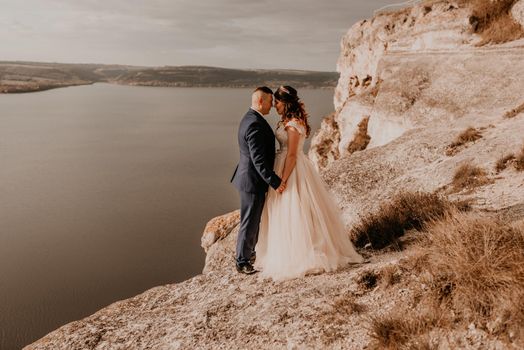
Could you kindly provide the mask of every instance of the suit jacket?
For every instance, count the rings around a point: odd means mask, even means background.
[[[260,115],[255,111],[250,109],[241,120],[238,131],[238,141],[240,153],[240,160],[230,182],[240,191],[255,193],[266,192],[270,184],[275,190],[280,186],[281,180],[273,170],[275,158],[275,137],[273,131],[265,118]]]

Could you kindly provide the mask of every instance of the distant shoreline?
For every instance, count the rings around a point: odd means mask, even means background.
[[[290,85],[300,88],[323,89],[334,88],[338,81],[338,72],[327,72],[292,70],[267,70],[261,69],[247,70],[201,66],[161,67],[139,67],[112,65],[41,63],[29,62],[0,62],[0,93],[15,94],[37,92],[64,87],[94,84],[98,82],[131,86],[169,87],[224,88],[251,88],[255,86],[265,85],[269,86]]]
[[[217,88],[244,89],[253,88],[253,85],[249,85],[242,86],[238,85],[232,86],[199,85],[184,86],[166,85],[129,84],[127,84],[108,82],[88,82],[90,83],[74,84],[67,84],[52,86],[42,86],[25,88],[21,86],[12,86],[6,87],[0,85],[0,94],[25,94],[41,92],[54,89],[100,84],[105,84],[136,87],[153,87],[176,88]],[[335,88],[335,86],[295,86],[298,88],[313,89],[326,90]]]
[[[88,85],[92,85],[96,82],[88,82],[84,83],[68,84],[44,85],[4,85],[0,84],[0,93],[5,94],[21,94],[38,92],[67,87],[80,86]]]

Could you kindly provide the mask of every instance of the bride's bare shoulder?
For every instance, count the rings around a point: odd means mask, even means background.
[[[301,125],[303,124],[303,121],[297,118],[291,118],[289,121],[295,122]]]
[[[287,127],[288,125],[290,126],[297,125],[304,126],[304,124],[301,119],[295,118],[291,118],[285,123]]]
[[[285,125],[285,129],[288,130],[290,129],[303,135],[305,126],[304,125],[299,119],[295,118],[292,118],[288,120]]]

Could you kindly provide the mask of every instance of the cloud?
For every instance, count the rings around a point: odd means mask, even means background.
[[[0,41],[10,43],[0,48],[0,59],[19,59],[85,62],[115,63],[145,65],[174,65],[201,64],[245,68],[285,68],[333,70],[338,54],[340,37],[359,19],[369,17],[374,9],[394,1],[388,0],[359,1],[333,0],[322,2],[315,0],[260,0],[256,1],[236,0],[82,0],[29,0],[17,2],[0,0],[0,24],[10,29],[0,34]]]

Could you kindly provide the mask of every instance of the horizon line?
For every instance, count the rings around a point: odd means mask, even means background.
[[[13,60],[0,60],[0,64],[3,63],[28,63],[51,64],[76,65],[86,65],[109,66],[134,67],[137,68],[161,68],[165,67],[180,68],[199,67],[208,68],[215,68],[227,70],[228,69],[232,70],[255,71],[296,71],[307,72],[330,73],[339,73],[335,70],[331,71],[325,70],[310,70],[306,69],[284,68],[234,68],[218,66],[200,65],[155,65],[157,66],[141,65],[124,64],[114,63],[88,63],[84,62],[78,63],[67,62],[49,61],[35,61]]]

